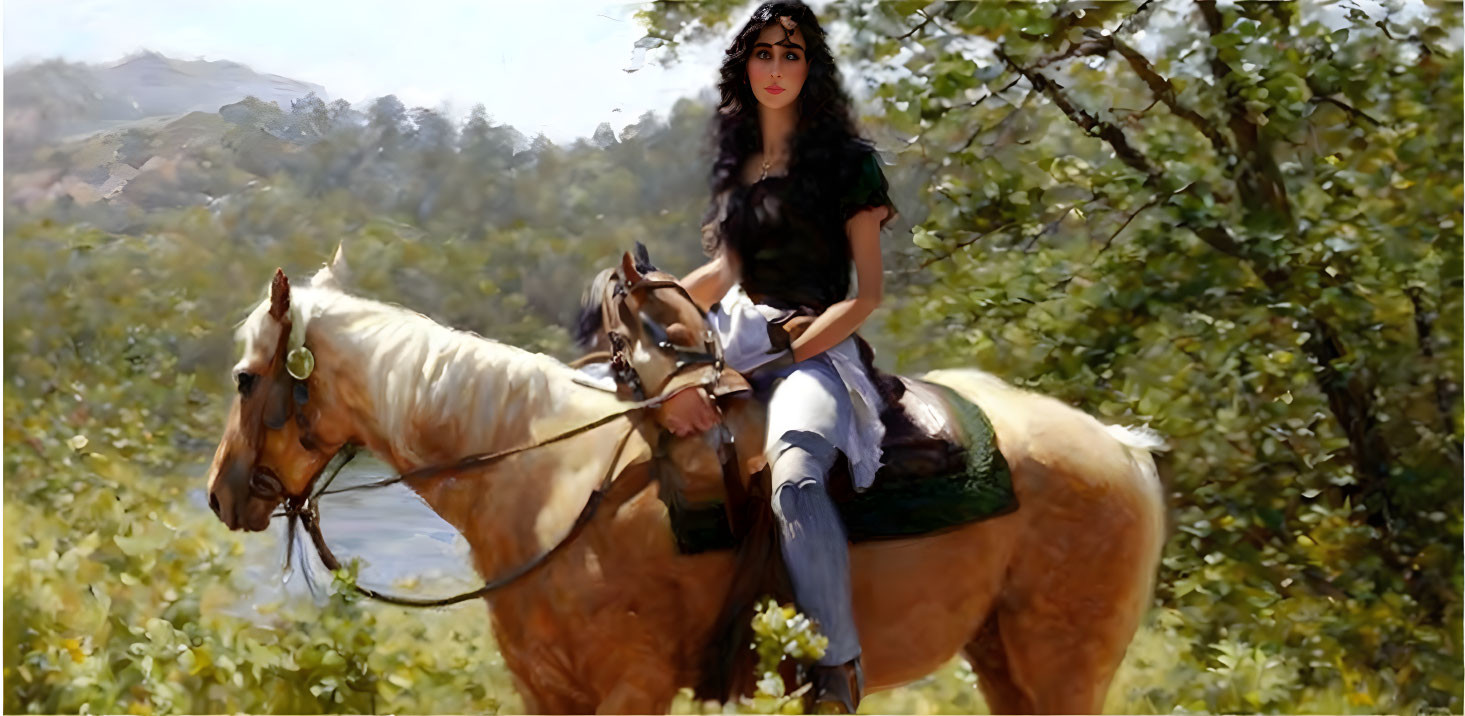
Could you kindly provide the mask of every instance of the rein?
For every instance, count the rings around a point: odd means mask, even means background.
[[[548,445],[577,435],[644,408],[656,407],[670,396],[657,396],[552,437],[532,444],[496,452],[471,455],[451,464],[424,467],[370,483],[330,490],[329,485],[356,453],[354,446],[347,449],[346,458],[340,462],[322,487],[310,496],[295,496],[287,499],[285,509],[276,515],[288,517],[291,523],[290,540],[294,539],[293,525],[297,519],[310,538],[323,564],[332,571],[340,569],[340,563],[328,546],[320,526],[318,500],[322,496],[360,490],[386,487],[412,479],[437,477],[445,473],[483,467],[500,459]],[[479,588],[441,599],[418,599],[388,594],[352,583],[353,589],[366,597],[401,606],[427,608],[447,606],[483,596],[508,585],[537,568],[574,539],[595,514],[614,478],[616,466],[627,442],[637,429],[634,423],[618,441],[606,474],[592,493],[569,531],[553,546],[503,574],[487,581]]]
[[[424,479],[483,467],[504,458],[558,442],[648,408],[657,407],[672,396],[668,393],[646,398],[643,384],[628,356],[630,337],[609,325],[607,332],[611,345],[610,362],[618,383],[629,389],[636,401],[624,409],[546,439],[531,444],[495,452],[474,454],[449,464],[428,466],[369,483],[330,490],[330,484],[356,453],[355,445],[342,450],[346,456],[314,494],[287,497],[284,509],[275,515],[289,518],[287,559],[293,548],[296,520],[309,536],[322,563],[333,572],[342,566],[327,544],[320,523],[319,499],[325,495],[386,487],[409,480]],[[616,477],[615,469],[631,435],[638,429],[633,416],[631,425],[618,441],[606,473],[565,535],[549,548],[473,590],[438,599],[419,599],[389,594],[351,583],[354,590],[365,597],[400,606],[422,608],[444,607],[481,597],[504,587],[539,567],[573,540],[593,518]],[[639,317],[642,327],[658,349],[675,355],[675,368],[659,388],[690,366],[712,364],[721,369],[723,360],[720,342],[709,330],[704,336],[704,350],[694,350],[671,343],[666,329],[642,313]],[[628,285],[621,279],[615,283],[611,296],[617,315],[630,312],[623,302],[633,291],[675,287],[691,302],[690,294],[676,281],[643,278]],[[309,428],[300,409],[309,397],[303,380],[292,376],[296,417],[302,429],[302,444],[311,440]],[[280,497],[281,487],[276,479],[269,479],[262,483],[252,479],[251,486],[261,497]],[[731,467],[730,435],[724,428],[719,453],[725,472]],[[718,382],[714,373],[703,383],[709,390]]]

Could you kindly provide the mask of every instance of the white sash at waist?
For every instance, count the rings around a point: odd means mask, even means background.
[[[817,356],[781,369],[758,380],[773,380],[799,369],[815,369],[814,363],[822,363],[835,371],[848,392],[848,401],[838,401],[841,409],[849,413],[832,422],[828,416],[792,415],[770,416],[769,445],[781,437],[784,429],[808,429],[814,425],[842,425],[823,436],[844,453],[850,462],[852,483],[856,490],[863,490],[871,485],[879,468],[884,428],[879,416],[883,403],[861,360],[856,340],[852,336]],[[708,322],[721,340],[727,365],[740,372],[747,373],[778,356],[769,352],[771,347],[768,331],[769,321],[782,317],[787,311],[754,302],[736,283],[708,313]]]

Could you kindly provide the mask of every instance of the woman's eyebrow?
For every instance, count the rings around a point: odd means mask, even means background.
[[[803,47],[796,43],[785,41],[781,41],[775,44],[798,50],[803,51]],[[755,48],[760,47],[765,47],[772,49],[773,46],[765,42],[759,42],[754,45]]]

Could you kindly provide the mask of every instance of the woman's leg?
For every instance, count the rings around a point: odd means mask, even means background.
[[[769,400],[768,458],[772,468],[772,508],[779,523],[781,548],[799,608],[816,622],[830,642],[814,673],[816,698],[838,702],[851,712],[858,705],[860,684],[858,658],[861,653],[851,605],[848,546],[840,515],[826,488],[827,475],[839,456],[833,437],[847,435],[853,412],[848,392],[833,367],[817,359],[798,363],[776,385]]]
[[[816,436],[784,449],[773,464],[772,473],[773,492],[772,508],[779,522],[782,552],[800,609],[817,622],[830,643],[819,664],[842,665],[860,655],[860,648],[852,614],[847,541],[837,508],[825,489],[824,481],[837,456],[835,448]]]

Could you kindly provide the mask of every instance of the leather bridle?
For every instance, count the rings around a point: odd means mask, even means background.
[[[659,394],[670,380],[690,367],[711,364],[720,372],[724,366],[721,343],[711,329],[704,329],[701,348],[691,348],[673,343],[668,336],[668,329],[648,315],[643,308],[633,315],[629,303],[632,296],[641,291],[669,288],[679,291],[690,305],[696,305],[687,289],[675,280],[651,278],[644,276],[628,283],[618,268],[607,288],[602,307],[603,322],[610,345],[610,363],[618,384],[629,391],[629,398],[643,401],[648,393],[641,372],[634,365],[629,352],[632,341],[627,326],[639,324],[645,337],[658,349],[672,357],[672,369],[657,384],[651,394]]]

